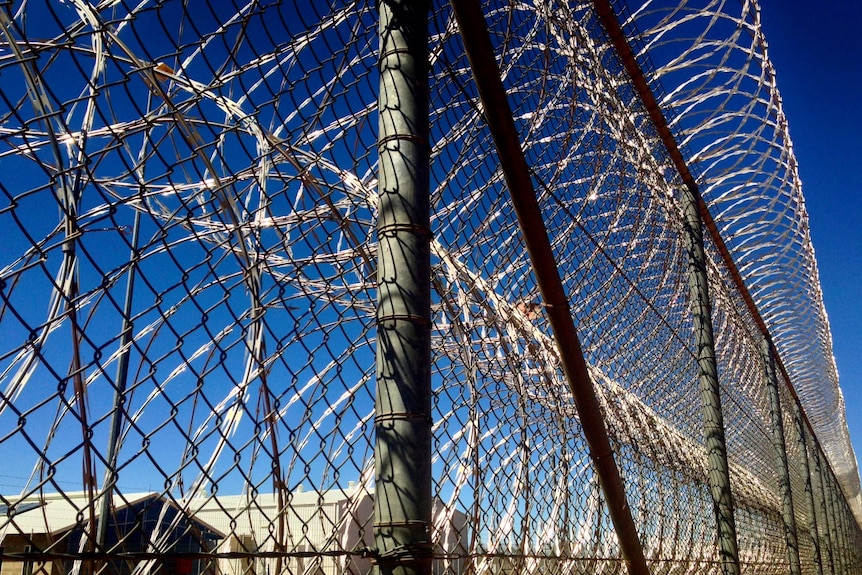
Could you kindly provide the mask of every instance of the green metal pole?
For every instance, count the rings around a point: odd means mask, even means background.
[[[850,545],[852,560],[852,572],[857,574],[862,573],[862,531],[856,520],[852,510],[849,510],[850,534],[851,532],[850,541],[851,545]]]
[[[835,575],[838,573],[835,561],[834,542],[830,525],[831,521],[829,516],[827,492],[823,471],[819,445],[815,441],[812,447],[812,452],[814,463],[814,467],[815,491],[817,495],[819,516],[818,514],[818,521],[822,528],[825,536],[826,546],[826,552],[825,557],[828,561],[829,571],[830,575]]]
[[[845,519],[847,527],[847,537],[848,563],[850,573],[858,574],[862,572],[860,569],[859,556],[860,548],[857,537],[857,532],[858,526],[855,519],[850,502],[847,500],[846,505]]]
[[[815,502],[811,467],[809,462],[807,441],[805,437],[805,425],[800,405],[797,398],[792,401],[794,428],[801,458],[802,471],[805,479],[805,496],[806,509],[809,520],[809,530],[814,552],[814,558],[817,575],[824,575],[823,560],[822,556],[820,535],[818,530],[817,509]]]
[[[840,541],[841,550],[846,573],[853,573],[852,560],[849,533],[848,514],[849,512],[840,485],[835,486],[837,500]]]
[[[387,575],[423,575],[431,573],[432,548],[430,543],[432,503],[431,468],[430,289],[430,227],[428,115],[428,1],[381,0],[379,4],[379,168],[377,361],[374,533],[378,572]]]
[[[835,549],[836,572],[847,575],[848,571],[845,562],[844,550],[841,536],[840,525],[840,516],[838,508],[835,478],[828,465],[824,465],[823,469],[826,479],[828,488],[829,508],[832,520],[831,527],[833,534]]]
[[[141,211],[135,210],[132,232],[132,251],[130,255],[131,265],[128,272],[123,311],[122,333],[120,344],[121,354],[118,360],[112,413],[111,417],[109,441],[107,448],[105,475],[101,492],[101,500],[97,528],[96,547],[98,551],[106,551],[105,546],[109,516],[112,505],[113,493],[117,480],[117,464],[120,434],[122,428],[125,397],[127,386],[130,353],[134,327],[132,320],[132,305],[137,265]]]
[[[845,549],[842,535],[840,505],[839,507],[837,489],[834,476],[828,466],[824,465],[822,469],[825,477],[827,498],[829,502],[828,509],[830,514],[831,522],[830,527],[834,543],[834,552],[836,568],[836,572],[843,574],[848,574],[848,567],[846,563]]]
[[[852,513],[849,506],[849,502],[842,499],[842,514],[843,530],[845,546],[845,552],[848,570],[849,573],[855,573],[858,571],[855,565],[854,556],[853,539],[852,535],[853,521]]]
[[[848,569],[849,573],[859,574],[859,566],[857,562],[857,555],[859,551],[855,541],[854,531],[857,527],[850,503],[847,499],[842,499],[844,513],[843,513],[845,529],[845,533],[846,553]]]
[[[684,224],[688,255],[689,287],[696,344],[696,357],[699,370],[699,382],[708,465],[708,481],[713,501],[722,571],[724,575],[740,575],[738,547],[725,435],[713,331],[702,223],[698,200],[699,194],[695,186],[684,186],[683,191]]]
[[[775,452],[782,506],[782,518],[784,529],[791,575],[801,575],[797,529],[795,517],[787,455],[780,398],[776,372],[773,347],[768,338],[764,337],[761,340],[761,359],[763,363],[768,399],[770,404],[772,441]]]

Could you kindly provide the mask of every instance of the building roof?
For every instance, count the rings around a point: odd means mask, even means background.
[[[40,508],[42,503],[34,502],[25,502],[14,505],[0,504],[0,515],[11,517],[17,515],[36,509]]]
[[[23,499],[11,505],[4,505],[5,517],[0,518],[0,540],[7,535],[18,533],[28,535],[40,533],[57,535],[89,522],[89,507],[94,505],[94,511],[98,515],[100,503],[98,499],[91,502],[86,492],[67,492],[63,493],[45,493]],[[156,492],[143,492],[139,493],[114,494],[113,499],[113,509],[121,509],[134,506],[148,499],[157,499],[174,507],[180,509],[173,501]],[[222,538],[223,533],[195,517],[193,521]],[[8,502],[15,498],[4,497]]]
[[[321,492],[301,489],[286,493],[283,501],[284,535],[295,544],[321,545],[328,540],[337,540],[370,528],[370,522],[373,511],[373,490],[351,483],[347,489],[333,489]],[[149,499],[165,502],[203,528],[224,540],[230,535],[249,535],[262,542],[273,540],[272,526],[279,518],[279,502],[277,493],[262,493],[231,495],[211,495],[175,500],[157,492],[143,492],[113,496],[113,503],[116,510],[134,506]],[[8,534],[32,535],[37,534],[59,535],[88,523],[90,506],[98,513],[99,500],[90,502],[85,492],[47,493],[17,501],[3,507],[5,517],[0,517],[0,542]],[[442,516],[444,504],[435,498],[435,517]],[[454,520],[456,524],[464,521],[462,512],[457,512]],[[2,498],[13,502],[15,498]]]

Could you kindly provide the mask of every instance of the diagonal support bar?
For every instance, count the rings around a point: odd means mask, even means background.
[[[649,571],[621,477],[614,457],[606,427],[572,318],[567,296],[562,283],[513,118],[480,4],[477,0],[450,0],[484,109],[484,114],[496,147],[505,179],[544,302],[551,327],[558,347],[563,368],[577,409],[593,463],[600,481],[623,555],[631,575],[648,575]]]
[[[771,339],[771,335],[761,314],[736,265],[712,215],[703,198],[662,112],[623,32],[609,0],[593,0],[596,11],[623,63],[632,80],[638,94],[647,109],[648,114],[686,187],[693,193],[702,223],[721,258],[738,292],[762,336]],[[794,399],[801,405],[801,401],[780,355],[774,349],[774,360],[777,371],[787,383],[787,388]],[[807,428],[813,433],[814,428],[803,409],[802,417]],[[833,476],[837,476],[827,460],[826,464]]]
[[[593,0],[597,15],[632,82],[655,128],[685,185],[682,191],[684,224],[688,255],[689,289],[693,311],[692,321],[695,332],[699,381],[709,472],[709,486],[713,500],[721,565],[724,575],[740,575],[739,555],[727,451],[716,359],[703,230],[705,226],[718,247],[742,295],[765,336],[768,332],[721,238],[656,99],[632,51],[609,0]]]

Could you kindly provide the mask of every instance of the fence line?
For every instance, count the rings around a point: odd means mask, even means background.
[[[733,5],[711,0],[604,5],[600,2],[487,3],[481,10],[499,73],[469,63],[464,44],[483,30],[457,23],[452,5],[434,1],[428,9],[428,74],[408,64],[420,47],[387,49],[388,17],[408,8],[426,13],[421,3],[263,2],[227,3],[30,1],[0,4],[0,193],[0,449],[1,575],[120,573],[365,573],[372,569],[459,574],[536,573],[861,573],[862,503],[793,153],[755,3]],[[483,73],[500,79],[538,208],[537,225],[520,223],[507,176],[511,163],[495,144],[489,104],[476,86]],[[585,410],[566,374],[572,359],[556,328],[562,318],[575,327],[595,407]],[[533,265],[524,237],[546,230],[552,267]],[[702,264],[688,262],[698,214],[706,220]],[[546,298],[541,276],[549,270],[558,275],[566,306]],[[597,409],[612,457],[586,442]],[[711,371],[711,398],[704,412],[697,382]],[[398,202],[424,197],[431,203],[411,216]],[[620,17],[616,49],[601,13]],[[703,432],[720,403],[716,445]],[[653,111],[680,145],[676,158]],[[417,115],[393,119],[411,108],[404,94],[418,98]],[[697,337],[707,326],[714,332],[713,351]],[[623,510],[637,534],[616,530]],[[616,493],[608,481],[610,464],[622,480]],[[419,307],[387,309],[385,302],[412,301]],[[723,450],[724,486],[715,474]],[[409,194],[403,176],[422,188]],[[633,48],[628,64],[619,40]]]

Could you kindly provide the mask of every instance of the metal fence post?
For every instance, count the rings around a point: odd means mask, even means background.
[[[689,286],[697,350],[696,355],[699,371],[699,384],[704,417],[705,439],[708,461],[708,479],[716,516],[720,558],[724,575],[739,575],[740,571],[736,531],[719,388],[703,234],[704,218],[711,218],[659,105],[636,59],[609,0],[593,0],[596,13],[629,76],[644,106],[683,182],[683,206],[686,249],[688,253]],[[732,262],[725,250],[723,257],[732,270]]]
[[[824,465],[822,471],[824,475],[828,502],[828,509],[831,521],[830,528],[834,543],[834,555],[836,572],[842,574],[848,574],[848,569],[845,559],[845,548],[842,535],[841,518],[839,510],[838,497],[834,478],[828,466]]]
[[[824,575],[823,562],[820,537],[818,529],[817,510],[814,497],[814,488],[811,468],[809,461],[807,441],[805,437],[805,424],[798,399],[794,397],[792,403],[794,428],[801,458],[802,472],[805,479],[805,496],[806,509],[809,520],[809,530],[814,552],[814,560],[818,575]]]
[[[849,573],[859,573],[859,566],[857,562],[857,556],[859,548],[855,541],[854,534],[854,530],[858,529],[849,501],[842,498],[842,506],[844,510],[843,514],[847,565]]]
[[[733,512],[734,508],[732,496],[717,368],[702,223],[699,207],[697,191],[685,185],[683,191],[684,226],[688,253],[689,289],[693,314],[692,322],[695,332],[697,361],[699,369],[699,381],[709,473],[708,478],[716,518],[720,559],[724,575],[739,575],[740,571],[736,528]]]
[[[561,366],[569,386],[594,467],[596,471],[623,557],[630,575],[646,575],[650,573],[619,469],[616,462],[604,419],[572,317],[571,309],[550,242],[547,230],[502,81],[480,0],[451,0],[452,6],[484,110],[484,115],[491,133],[522,235],[545,306],[547,317],[560,353]]]
[[[820,448],[816,441],[812,444],[812,452],[815,468],[814,472],[815,486],[815,491],[817,494],[819,514],[818,521],[822,528],[825,535],[826,547],[826,556],[829,566],[829,572],[833,575],[837,574],[837,569],[835,559],[833,534],[829,514],[827,492],[820,453]]]
[[[782,505],[782,518],[784,529],[791,575],[801,575],[797,529],[794,510],[784,431],[782,411],[772,345],[768,337],[761,337],[761,359],[764,367],[767,392],[770,406],[772,442],[775,451]]]
[[[389,575],[417,575],[430,573],[432,548],[430,543],[432,502],[431,485],[430,282],[430,226],[428,116],[428,1],[380,0],[379,9],[379,159],[377,362],[374,531],[378,572]]]
[[[116,471],[121,429],[122,429],[125,397],[127,385],[132,336],[133,336],[132,305],[136,275],[136,265],[132,264],[128,270],[123,310],[123,327],[120,343],[122,351],[117,364],[115,387],[106,462],[105,476],[100,494],[101,498],[97,525],[96,548],[104,552],[110,511],[112,507],[114,489],[117,479]],[[130,261],[134,262],[139,243],[141,213],[136,210],[132,231],[132,251]]]
[[[838,526],[841,553],[844,570],[845,573],[852,573],[852,568],[851,549],[850,547],[848,525],[847,521],[848,515],[848,510],[840,486],[836,484],[834,487],[836,494],[836,504],[838,508],[836,515]]]
[[[852,510],[848,510],[849,536],[849,545],[851,552],[851,573],[862,573],[862,531],[856,520]]]

